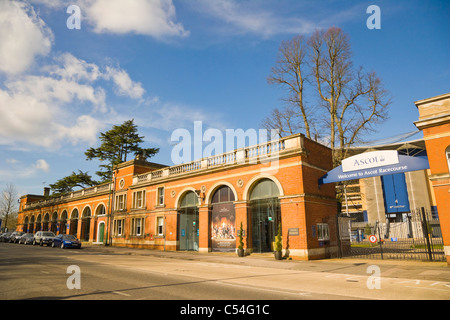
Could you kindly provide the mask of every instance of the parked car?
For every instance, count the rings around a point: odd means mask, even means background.
[[[40,244],[38,245],[43,246],[45,243],[47,246],[51,245],[53,240],[56,235],[52,232],[46,231],[38,231],[34,236],[33,241],[33,245]]]
[[[62,249],[67,248],[81,248],[81,243],[74,235],[60,234],[54,238],[52,243],[52,247],[61,247]]]
[[[0,241],[5,242],[9,242],[11,234],[13,233],[11,232],[6,232],[2,234],[1,237]]]
[[[25,233],[19,240],[19,244],[23,244],[27,245],[28,244],[33,244],[34,234],[30,233]]]
[[[14,231],[16,232],[12,232],[12,233],[9,240],[10,243],[17,243],[19,239],[24,233],[25,232]]]

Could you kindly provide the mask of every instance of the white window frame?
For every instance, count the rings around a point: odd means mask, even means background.
[[[138,236],[142,236],[144,233],[144,218],[140,217],[138,218],[133,218],[132,220],[131,231],[131,235]]]
[[[122,236],[124,231],[124,227],[125,221],[124,219],[116,219],[118,220],[114,220],[114,232],[116,236]]]
[[[139,191],[133,192],[133,207],[134,209],[138,209],[145,208],[146,204],[146,192],[145,190],[141,190]]]
[[[446,155],[446,157],[448,168],[449,174],[450,172],[450,146],[448,146],[445,151]]]
[[[164,216],[160,216],[156,217],[156,234],[159,236],[164,236]]]
[[[115,200],[115,210],[118,211],[122,211],[126,210],[127,206],[127,195],[125,192],[124,194],[120,194],[116,195]]]
[[[165,200],[165,187],[162,186],[157,188],[157,206],[164,206]],[[160,191],[161,190],[163,191]]]

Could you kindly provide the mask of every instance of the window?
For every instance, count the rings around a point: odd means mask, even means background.
[[[102,204],[101,204],[97,207],[96,211],[96,215],[106,215],[106,209],[104,205]]]
[[[450,173],[450,146],[448,146],[446,150],[446,157],[449,171]]]
[[[141,190],[143,191],[138,191],[133,193],[133,207],[134,209],[143,208],[145,207],[145,194],[146,194],[145,190]]]
[[[121,211],[126,210],[126,194],[122,194],[120,195],[116,195],[115,202],[115,210],[117,210]]]
[[[320,223],[321,224],[317,224],[318,240],[321,241],[326,241],[330,239],[329,234],[329,226],[328,224]]]
[[[117,236],[121,236],[123,235],[124,221],[123,219],[119,220],[115,220],[114,223],[114,227],[113,225],[114,230],[114,234]]]
[[[157,235],[159,236],[163,236],[164,234],[164,217],[157,217]]]
[[[161,206],[164,205],[164,187],[159,187],[158,190],[158,201],[157,205]]]
[[[262,179],[255,184],[250,193],[249,211],[252,223],[252,235],[253,251],[258,253],[267,252],[273,252],[272,244],[275,240],[278,230],[278,225],[282,225],[280,201],[278,198],[280,194],[277,185],[272,180],[266,179]]]
[[[144,218],[136,218],[132,219],[131,235],[137,236],[141,236],[143,233],[143,224]]]

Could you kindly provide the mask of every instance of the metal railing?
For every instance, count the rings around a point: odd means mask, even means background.
[[[365,226],[352,227],[352,223],[350,219],[345,219],[339,218],[340,242],[340,251],[343,257],[350,257],[376,259],[392,259],[415,260],[440,261],[445,261],[444,249],[441,229],[438,217],[432,215],[431,211],[423,208],[417,208],[406,215],[404,221],[392,223],[386,222],[366,223]],[[377,241],[370,241],[370,236],[376,236],[371,239]]]

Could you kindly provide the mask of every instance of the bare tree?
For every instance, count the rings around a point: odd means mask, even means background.
[[[298,114],[289,106],[281,110],[277,108],[274,109],[269,116],[264,119],[262,125],[265,128],[269,130],[278,130],[280,138],[286,135],[291,135],[296,133],[300,131],[299,120]]]
[[[274,119],[275,124],[279,125],[280,132],[288,132],[294,129],[292,120],[298,116],[303,125],[301,126],[304,130],[307,137],[311,139],[310,129],[311,123],[310,118],[310,109],[306,105],[304,99],[304,93],[306,77],[306,70],[307,56],[306,43],[304,37],[300,36],[296,36],[290,41],[283,41],[279,49],[279,56],[276,65],[271,69],[271,74],[268,78],[268,83],[280,85],[288,90],[288,97],[283,100],[289,104],[283,112],[279,113],[277,109],[271,114],[279,119]]]
[[[341,29],[332,27],[326,31],[316,31],[307,42],[310,48],[313,72],[315,78],[316,88],[320,98],[325,104],[329,116],[330,146],[334,152],[335,165],[339,163],[346,155],[348,148],[358,140],[362,133],[372,130],[374,124],[387,118],[387,108],[390,102],[387,98],[387,92],[381,87],[381,81],[374,72],[365,73],[362,67],[355,71],[351,59],[351,51],[349,38]]]
[[[13,219],[17,219],[16,215],[18,210],[18,193],[15,186],[11,183],[7,183],[5,188],[2,191],[0,202],[0,214],[4,220],[4,228],[14,228],[16,223]]]
[[[303,37],[295,37],[290,41],[284,41],[281,45],[279,51],[280,56],[268,79],[268,83],[280,85],[288,90],[288,97],[283,99],[292,107],[286,109],[282,112],[276,111],[264,120],[263,125],[281,126],[280,132],[290,133],[294,130],[304,130],[305,135],[316,140],[326,138],[328,144],[333,151],[334,164],[338,165],[345,156],[349,147],[362,139],[362,134],[374,130],[374,125],[387,118],[387,109],[390,103],[388,96],[375,72],[365,72],[362,67],[355,70],[353,66],[351,48],[349,38],[341,29],[333,27],[325,31],[316,30],[306,42]],[[313,105],[305,103],[306,92],[310,93],[317,102]]]

